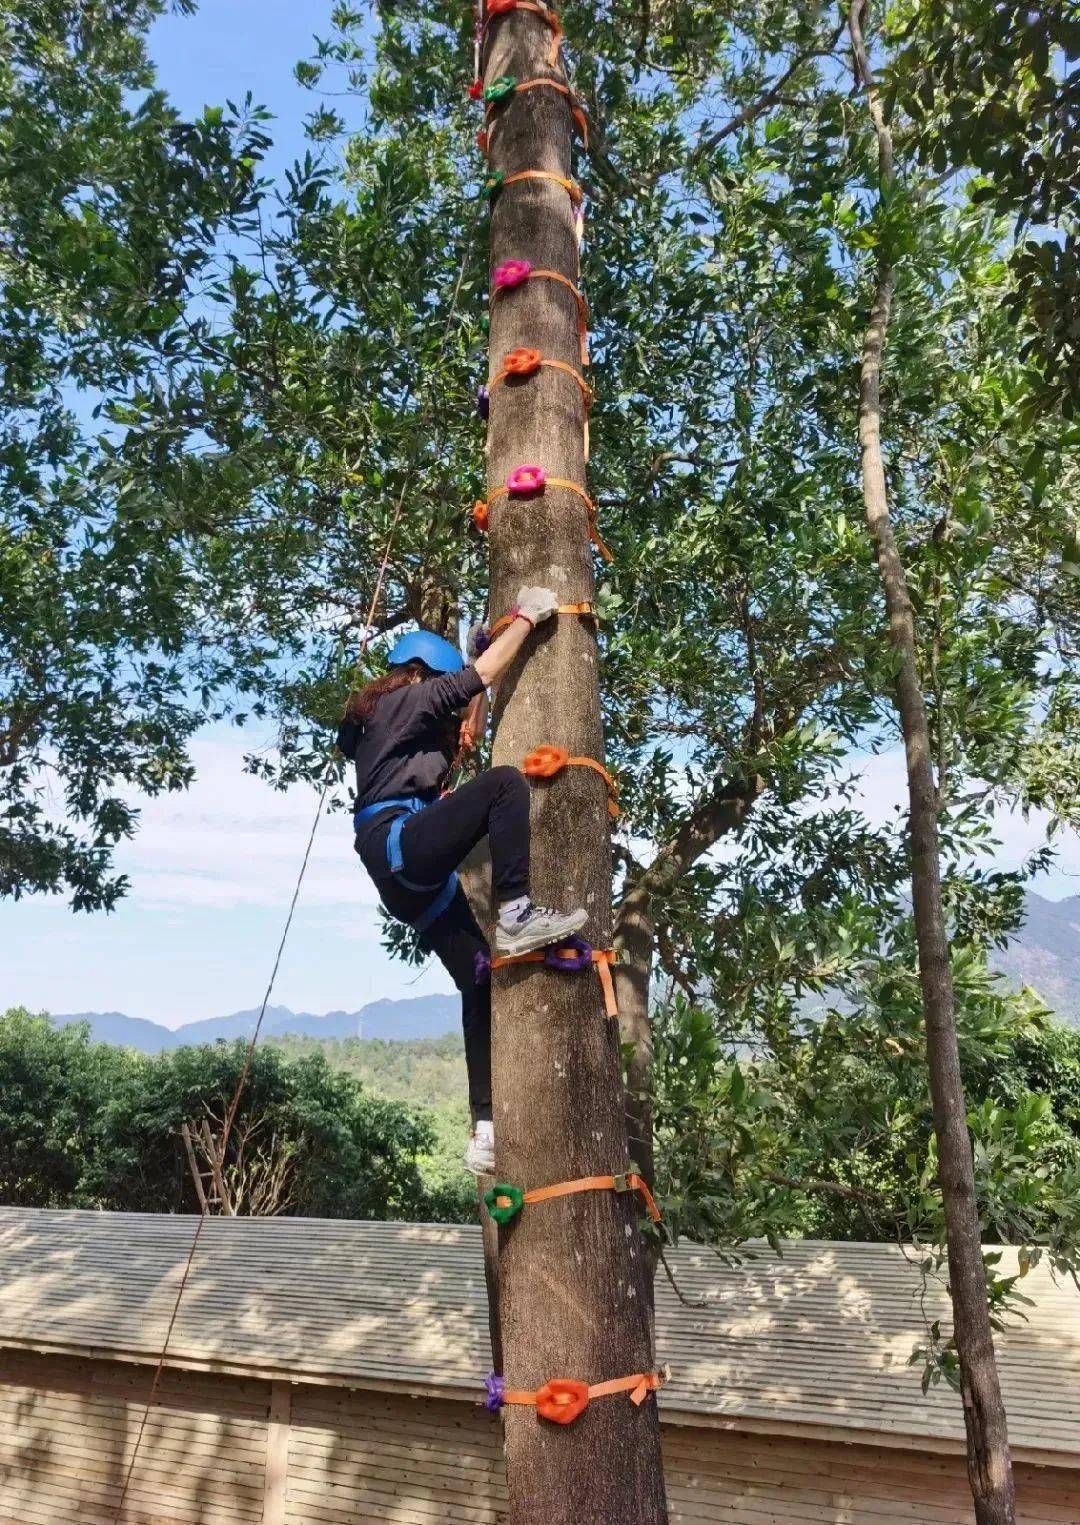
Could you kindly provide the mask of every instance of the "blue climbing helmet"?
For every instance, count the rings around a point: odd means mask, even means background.
[[[405,635],[398,640],[389,654],[388,661],[391,666],[404,665],[413,661],[419,661],[435,672],[445,673],[458,672],[464,668],[464,662],[458,650],[449,642],[430,631],[418,630]]]

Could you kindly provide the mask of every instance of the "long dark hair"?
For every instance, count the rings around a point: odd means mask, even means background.
[[[363,727],[371,718],[381,697],[412,683],[417,673],[427,672],[422,663],[410,663],[403,666],[393,667],[385,674],[370,681],[363,687],[350,693],[344,711],[344,721]]]

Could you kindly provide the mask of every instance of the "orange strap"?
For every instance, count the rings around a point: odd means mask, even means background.
[[[569,766],[583,766],[594,770],[605,780],[609,794],[609,811],[613,818],[617,818],[620,812],[615,797],[618,791],[615,779],[601,763],[589,757],[581,756],[571,756],[566,749],[548,745],[543,745],[526,755],[521,768],[527,777],[540,778],[552,778]]]
[[[604,561],[610,563],[613,559],[612,554],[599,536],[596,523],[597,508],[593,501],[580,485],[572,481],[558,477],[546,477],[545,486],[561,487],[573,491],[582,499],[586,507],[589,521],[590,536]],[[494,502],[502,496],[508,496],[508,489],[504,486],[495,489],[486,501],[476,499],[472,513],[473,522],[479,530],[486,533],[490,524],[490,510]]]
[[[634,1374],[590,1385],[563,1379],[553,1379],[535,1392],[507,1389],[502,1394],[503,1404],[536,1405],[539,1416],[561,1423],[567,1423],[578,1417],[592,1399],[627,1392],[635,1405],[640,1405],[649,1393],[659,1390],[667,1379],[667,1371]]]
[[[567,191],[574,206],[580,205],[584,198],[584,193],[580,185],[574,180],[551,171],[536,169],[529,169],[508,176],[502,181],[501,188],[505,188],[516,183],[536,179],[553,180]]]
[[[581,363],[584,367],[589,364],[587,340],[587,329],[588,309],[584,296],[576,285],[567,277],[559,272],[545,269],[531,270],[525,279],[550,279],[566,286],[574,296],[578,307],[578,331]],[[518,287],[493,287],[493,300],[503,291],[512,291]]]
[[[636,1191],[642,1195],[648,1213],[653,1222],[660,1223],[661,1214],[646,1183],[639,1175],[626,1173],[619,1175],[600,1175],[581,1178],[527,1191],[523,1195],[523,1203],[530,1204],[591,1190]]]
[[[557,80],[545,77],[539,77],[517,83],[510,95],[515,95],[526,90],[541,87],[552,88],[568,98],[572,115],[581,135],[584,148],[588,150],[588,130],[586,117],[569,86]],[[497,122],[491,119],[495,111],[502,101],[490,101],[487,106],[488,142]]]
[[[580,387],[586,411],[590,408],[594,395],[592,389],[577,370],[565,362],[542,357],[537,361],[535,369],[542,367],[560,370],[571,376]],[[529,370],[511,369],[504,366],[488,384],[489,393],[501,382],[511,376],[526,376],[535,372]]]
[[[598,624],[598,618],[594,606],[591,602],[581,602],[558,606],[555,612],[560,615],[569,615],[586,617]],[[492,625],[487,633],[489,641],[493,640],[513,623],[515,616],[508,614],[503,616]]]
[[[512,10],[524,10],[538,15],[550,29],[552,34],[548,62],[551,67],[557,67],[559,47],[564,36],[557,13],[530,0],[497,0],[494,5],[489,3],[483,31],[485,36],[492,21]]]
[[[618,957],[613,950],[591,949],[591,957],[603,990],[606,1015],[613,1018],[618,1016],[617,1002],[610,970]],[[518,963],[545,963],[549,948],[522,954],[491,957],[490,966],[492,970]],[[571,960],[577,956],[573,949],[567,949],[564,956]]]

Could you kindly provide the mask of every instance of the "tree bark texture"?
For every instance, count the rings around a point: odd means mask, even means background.
[[[937,794],[926,709],[918,671],[914,616],[905,570],[893,533],[881,444],[881,373],[894,293],[894,272],[886,244],[879,256],[874,302],[864,342],[860,377],[859,434],[865,512],[883,584],[890,642],[897,657],[896,698],[905,749],[909,796],[912,893],[925,1024],[928,1066],[946,1230],[950,1288],[967,1439],[968,1471],[978,1525],[1014,1525],[1014,1489],[1006,1420],[992,1339],[966,1105],[960,1067],[947,932],[941,892]],[[882,190],[888,192],[894,177],[891,137],[871,71],[862,29],[866,0],[852,0],[849,22],[857,71],[867,91],[878,144]]]
[[[500,1232],[499,1275],[504,1372],[508,1388],[535,1390],[556,1377],[594,1383],[654,1369],[637,1202],[630,1195],[597,1190],[526,1207]],[[493,1096],[499,1180],[530,1187],[625,1169],[628,1157],[617,1022],[607,1019],[596,970],[564,974],[526,963],[493,972]],[[554,1425],[523,1404],[504,1408],[510,1525],[601,1525],[602,1521],[654,1525],[667,1519],[655,1395],[636,1406],[623,1394],[595,1399],[572,1425]],[[603,758],[597,643],[589,622],[560,615],[533,635],[496,695],[494,763],[517,765],[542,742],[566,747],[571,754]],[[533,787],[532,893],[541,903],[588,908],[585,935],[596,949],[611,945],[611,854],[605,785],[592,770],[576,767]],[[496,499],[490,512],[491,614],[496,619],[510,607],[521,584],[550,586],[562,604],[594,599],[594,580],[587,514],[577,494],[551,486],[533,499]],[[501,384],[492,391],[488,445],[488,491],[503,485],[515,465],[540,465],[550,475],[585,484],[583,401],[579,386],[565,372],[544,368],[526,379]],[[571,198],[555,181],[529,180],[501,190],[491,210],[491,263],[522,258],[578,283],[578,249]],[[539,87],[514,94],[492,113],[489,158],[491,170],[544,169],[570,175],[572,118],[566,96]],[[496,375],[508,350],[526,346],[578,368],[577,306],[570,290],[542,278],[491,299],[490,375]],[[547,65],[550,31],[537,15],[516,9],[493,19],[487,31],[483,77],[564,78]]]

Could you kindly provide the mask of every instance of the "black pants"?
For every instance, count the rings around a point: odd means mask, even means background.
[[[529,788],[522,774],[513,767],[493,768],[407,820],[401,834],[403,877],[415,884],[441,886],[485,835],[489,838],[495,899],[502,902],[528,893],[529,857]],[[439,958],[460,994],[471,1109],[478,1119],[491,1119],[490,986],[475,984],[475,953],[487,950],[487,943],[460,886],[451,904],[419,938],[422,947]],[[430,905],[434,894],[407,889],[389,870],[385,843],[392,816],[376,820],[356,837],[356,848],[388,912],[399,921],[412,922]]]

